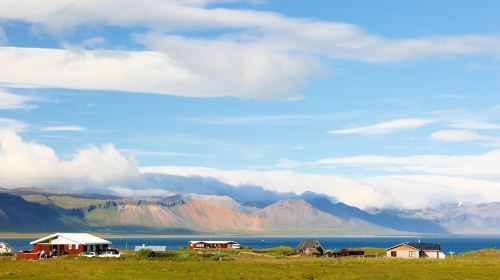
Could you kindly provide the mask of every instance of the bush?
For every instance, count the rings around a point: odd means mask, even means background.
[[[16,254],[13,252],[10,252],[6,253],[0,253],[0,257],[14,256]]]
[[[295,255],[296,253],[292,248],[284,246],[279,246],[281,247],[276,247],[267,249],[269,253],[273,253],[274,255],[283,256],[288,256]]]
[[[139,249],[141,250],[137,251],[136,255],[139,257],[154,257],[155,255],[155,253],[150,249]]]

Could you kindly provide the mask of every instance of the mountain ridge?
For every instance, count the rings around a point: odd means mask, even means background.
[[[16,190],[11,190],[7,193],[1,192],[3,198],[15,199],[15,203],[11,203],[7,212],[0,208],[0,230],[21,231],[59,229],[104,230],[111,231],[126,228],[158,232],[179,229],[189,232],[235,232],[260,233],[268,231],[281,232],[286,235],[288,231],[322,230],[326,232],[334,232],[339,228],[358,232],[365,228],[376,228],[378,232],[395,232],[394,229],[381,227],[366,221],[353,217],[348,218],[325,212],[303,199],[293,199],[281,200],[262,208],[245,206],[228,196],[216,196],[192,194],[186,195],[177,195],[160,198],[126,198],[102,200],[97,200],[78,196],[74,197],[67,193],[62,193],[53,194],[44,190],[40,192],[33,190],[29,192],[23,191],[16,195]],[[16,225],[11,223],[8,227],[3,222],[11,219],[17,216],[19,221],[25,221]],[[35,209],[33,213],[25,213],[22,209],[26,210]],[[33,226],[27,228],[26,223]],[[64,201],[69,199],[70,203]],[[38,213],[42,216],[34,215]]]

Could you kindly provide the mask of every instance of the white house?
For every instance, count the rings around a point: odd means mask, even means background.
[[[386,249],[386,256],[390,258],[424,258],[443,259],[445,258],[445,254],[441,252],[440,243],[412,243],[406,242],[408,243],[402,243]]]

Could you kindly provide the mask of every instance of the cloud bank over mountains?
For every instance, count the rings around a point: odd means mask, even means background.
[[[168,195],[168,191],[153,188],[142,174],[149,173],[166,174],[180,176],[199,176],[212,178],[235,187],[246,185],[260,186],[267,190],[282,193],[293,192],[299,194],[310,191],[335,197],[341,201],[361,208],[376,207],[389,207],[413,209],[430,207],[448,203],[465,202],[472,202],[476,203],[500,201],[500,184],[485,178],[499,175],[496,169],[500,160],[500,152],[494,151],[483,155],[458,157],[452,158],[435,156],[429,159],[425,156],[406,159],[376,158],[329,159],[328,164],[346,164],[394,166],[415,172],[408,174],[402,173],[393,175],[359,178],[352,178],[329,174],[307,173],[282,170],[224,170],[212,168],[173,166],[140,167],[136,161],[123,155],[111,144],[78,150],[69,160],[61,159],[52,148],[42,144],[25,141],[13,131],[3,131],[0,135],[0,179],[3,187],[55,187],[67,190],[113,192],[126,196],[149,195]],[[434,165],[424,168],[429,161]]]

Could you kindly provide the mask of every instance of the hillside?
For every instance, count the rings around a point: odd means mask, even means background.
[[[69,230],[78,227],[84,227],[83,217],[79,211],[66,210],[55,206],[47,205],[26,201],[22,197],[6,193],[0,192],[0,231],[5,232],[40,232]]]
[[[279,201],[263,208],[244,206],[228,196],[188,195],[179,195],[161,198],[137,198],[105,199],[89,196],[85,197],[79,196],[74,197],[70,194],[32,191],[28,194],[23,191],[16,195],[16,190],[8,193],[1,193],[3,200],[0,216],[3,221],[0,225],[0,231],[43,231],[92,229],[110,232],[139,232],[160,233],[221,232],[264,233],[270,231],[282,233],[313,230],[323,230],[327,235],[328,231],[335,232],[339,227],[343,230],[359,232],[365,227],[375,228],[375,226],[364,221],[340,218],[330,213],[323,212],[304,200],[298,199]],[[395,232],[389,229],[378,227],[377,232]]]
[[[437,223],[452,232],[462,234],[474,234],[480,232],[483,234],[500,234],[500,205],[499,201],[494,203],[472,204],[455,205],[434,209],[426,209],[417,211],[407,216],[413,218],[426,219],[432,222]]]

